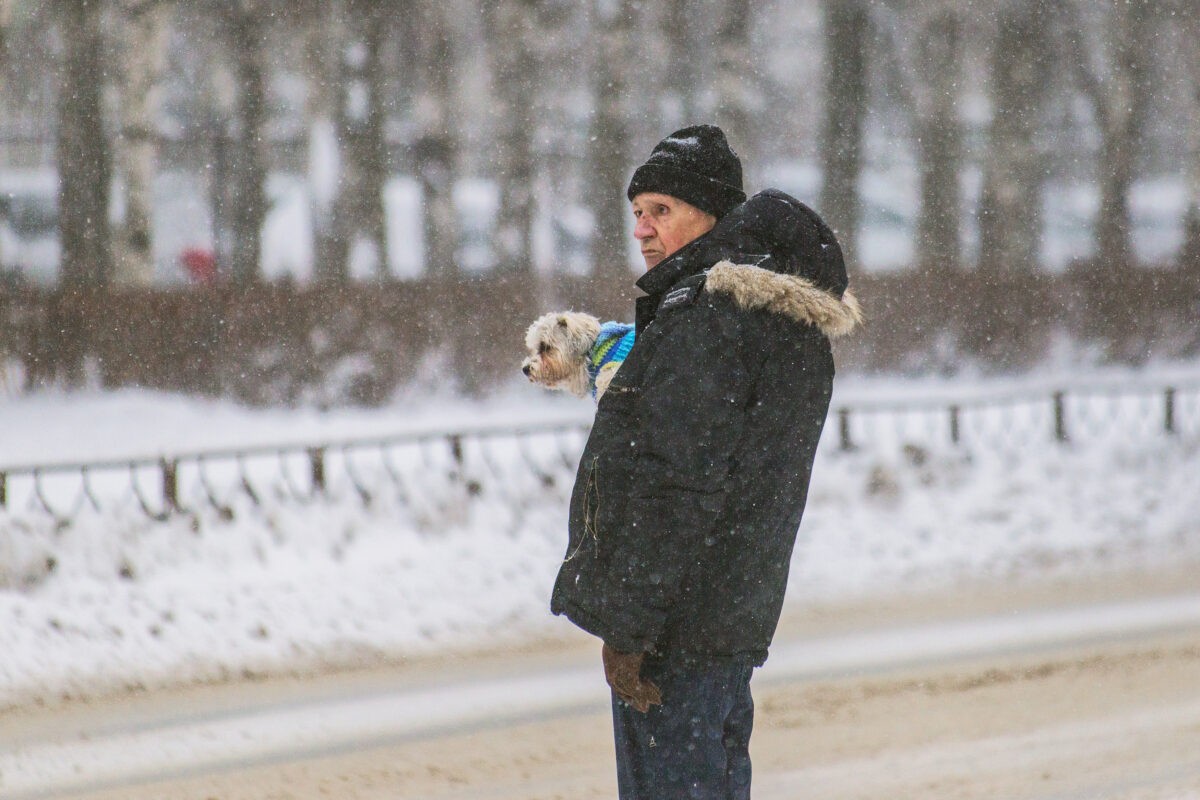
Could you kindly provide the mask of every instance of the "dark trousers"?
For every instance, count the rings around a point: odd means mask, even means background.
[[[748,749],[753,723],[753,704],[749,683],[754,668],[749,659],[740,658],[700,661],[680,661],[669,658],[645,662],[642,675],[659,686],[664,703],[643,714],[613,696],[613,711],[619,793],[620,800],[750,800],[751,765]]]

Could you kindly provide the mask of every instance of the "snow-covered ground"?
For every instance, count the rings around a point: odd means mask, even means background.
[[[582,433],[532,441],[532,461],[511,443],[477,451],[468,441],[464,470],[478,469],[479,482],[449,478],[442,462],[409,465],[407,497],[376,491],[364,506],[330,460],[332,500],[301,504],[264,491],[259,505],[229,493],[231,521],[211,510],[154,523],[129,502],[97,512],[85,506],[68,527],[30,510],[19,480],[10,482],[8,508],[0,517],[0,706],[110,691],[383,661],[423,653],[501,644],[533,636],[555,636],[568,624],[547,613],[548,593],[565,544],[566,499],[571,477],[556,448],[581,445]],[[853,418],[854,451],[839,451],[836,417],[826,431],[792,567],[789,603],[837,599],[898,588],[1159,564],[1200,557],[1200,404],[1195,393],[1180,397],[1176,436],[1162,434],[1157,399],[1077,401],[1071,420],[1093,420],[1069,445],[1054,445],[1042,403],[980,411],[956,448],[937,427],[942,412],[914,427],[883,410]],[[589,404],[516,385],[486,404],[441,398],[374,411],[336,412],[248,410],[226,403],[135,392],[70,396],[42,395],[0,401],[6,432],[0,443],[0,466],[103,458],[114,459],[253,444],[305,443],[500,423],[587,422]],[[834,403],[853,407],[926,397],[977,399],[1018,391],[1043,396],[1051,381],[1031,377],[1019,385],[842,380]],[[1156,374],[1099,376],[1092,381],[1114,388],[1186,379],[1186,369]],[[368,459],[357,466],[368,482],[381,467]],[[97,482],[96,493],[128,491],[118,482]],[[531,463],[554,475],[551,486],[534,476]]]

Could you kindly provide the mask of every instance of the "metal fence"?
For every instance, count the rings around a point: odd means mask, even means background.
[[[237,449],[230,449],[82,463],[0,466],[0,520],[36,516],[66,527],[84,514],[129,510],[161,522],[175,517],[203,515],[229,521],[241,511],[274,503],[356,502],[367,506],[384,499],[412,508],[468,503],[484,495],[517,505],[539,492],[562,493],[570,484],[589,426],[584,422],[557,422],[552,424],[465,428],[452,431]],[[1200,385],[1200,381],[1145,388],[1093,387],[1040,393],[1027,392],[988,396],[835,404],[823,446],[842,452],[912,445],[1010,451],[1103,442],[1200,437]]]
[[[30,514],[48,516],[61,525],[71,524],[80,514],[128,507],[160,522],[179,515],[212,514],[229,521],[240,506],[260,507],[270,502],[298,503],[355,501],[368,506],[387,494],[397,502],[418,507],[451,486],[457,490],[457,502],[469,502],[487,489],[493,493],[515,483],[533,483],[550,490],[560,485],[573,471],[589,426],[577,422],[520,427],[490,427],[269,447],[215,450],[119,460],[0,467],[0,517]]]
[[[1154,436],[1196,435],[1200,430],[1200,380],[1146,387],[1084,386],[1041,393],[1028,390],[967,397],[876,402],[867,401],[840,405],[830,413],[836,421],[838,448],[850,451],[864,445],[877,446],[910,443],[946,444],[987,450],[1011,450],[1043,447],[1048,443],[1123,441]]]

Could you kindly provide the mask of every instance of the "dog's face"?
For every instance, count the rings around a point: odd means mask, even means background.
[[[529,354],[522,364],[522,371],[531,381],[549,388],[569,391],[582,397],[590,390],[590,380],[587,370],[587,357],[600,331],[600,321],[591,315],[575,312],[558,312],[544,315],[536,320],[526,332],[525,343]]]

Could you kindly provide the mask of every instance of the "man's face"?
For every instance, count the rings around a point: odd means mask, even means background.
[[[632,201],[632,209],[636,222],[633,236],[638,239],[647,270],[655,266],[668,256],[712,229],[716,223],[716,217],[686,202],[665,194],[646,192],[635,196]]]

